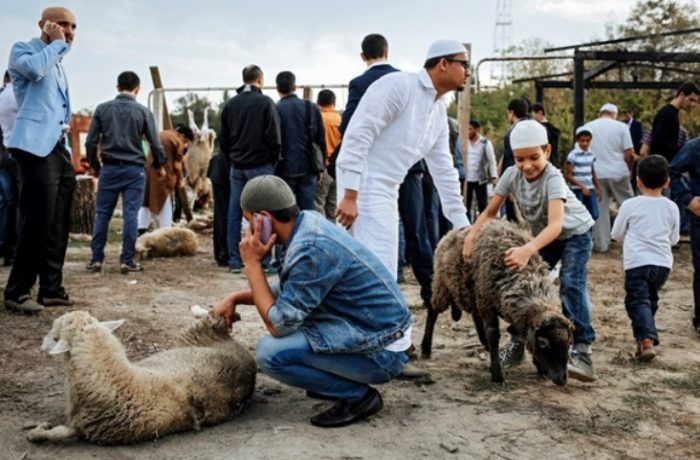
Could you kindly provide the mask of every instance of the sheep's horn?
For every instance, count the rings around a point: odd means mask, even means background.
[[[209,136],[208,110],[209,109],[205,108],[203,110],[203,124],[200,133],[200,138],[203,140],[208,140]]]
[[[54,355],[64,353],[70,351],[71,347],[71,345],[64,339],[60,339],[53,347],[49,352],[49,354]]]
[[[193,113],[191,109],[187,109],[187,114],[188,122],[189,126],[192,130],[195,133],[199,132],[199,129],[196,124],[195,121]]]
[[[126,320],[124,319],[119,319],[121,320],[106,321],[102,321],[101,324],[107,327],[110,331],[114,331],[122,325],[123,325]]]

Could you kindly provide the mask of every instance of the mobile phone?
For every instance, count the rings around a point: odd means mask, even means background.
[[[267,244],[271,236],[272,232],[272,227],[270,217],[256,213],[254,216],[254,222],[261,221],[262,225],[260,237],[262,244]]]

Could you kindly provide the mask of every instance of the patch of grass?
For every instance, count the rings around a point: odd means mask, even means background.
[[[700,370],[687,376],[681,377],[670,377],[662,379],[662,383],[669,388],[675,390],[679,390],[685,393],[692,394],[700,394]]]
[[[657,408],[656,400],[652,397],[646,394],[640,394],[636,393],[626,395],[622,398],[624,403],[642,415],[646,412],[655,412]]]

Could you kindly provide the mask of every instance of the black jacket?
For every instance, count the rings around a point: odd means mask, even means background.
[[[658,111],[653,120],[651,144],[650,147],[650,153],[664,156],[670,162],[675,156],[679,150],[678,140],[680,128],[679,111],[672,104],[667,104]]]
[[[379,64],[370,67],[362,74],[350,81],[348,91],[348,99],[342,117],[339,129],[342,135],[346,130],[350,120],[362,97],[368,88],[372,83],[386,74],[398,71],[399,70],[388,64]]]
[[[238,94],[227,102],[223,110],[220,143],[221,151],[228,156],[233,167],[244,169],[254,168],[277,163],[280,155],[281,140],[279,115],[272,99],[262,94],[261,90],[252,85],[246,92],[244,86],[237,90]]]

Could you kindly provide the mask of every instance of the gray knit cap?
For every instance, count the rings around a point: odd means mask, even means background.
[[[240,205],[243,210],[255,213],[265,210],[271,212],[277,211],[289,208],[296,204],[296,199],[291,189],[285,181],[277,176],[269,175],[262,175],[254,178],[248,181],[242,191],[240,201]]]

